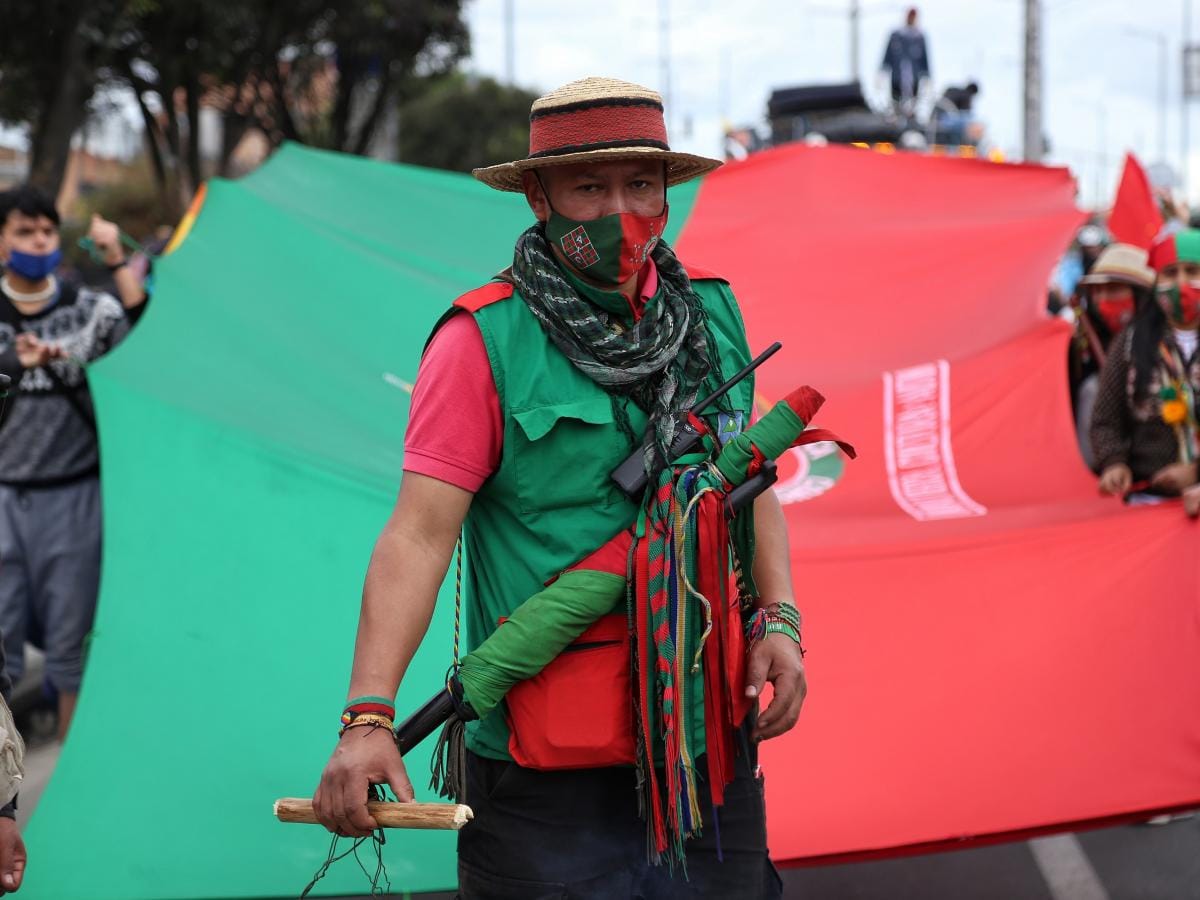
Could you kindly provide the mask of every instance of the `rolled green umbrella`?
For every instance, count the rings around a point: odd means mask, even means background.
[[[623,559],[633,537],[628,529],[615,536],[602,548],[521,604],[479,647],[463,658],[458,674],[464,700],[479,717],[489,714],[515,684],[536,675],[599,618],[614,611],[624,601],[626,586]],[[728,492],[756,474],[764,461],[776,459],[799,440],[824,399],[816,390],[804,385],[776,404],[769,412],[727,443],[714,462],[719,478],[710,471],[699,476],[711,480],[713,487]],[[593,568],[601,560],[620,560],[621,570]],[[842,445],[852,456],[854,449]]]

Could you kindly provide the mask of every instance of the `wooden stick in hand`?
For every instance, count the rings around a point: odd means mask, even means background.
[[[472,810],[467,805],[447,803],[389,802],[367,801],[367,811],[381,827],[417,829],[458,830],[474,817]],[[282,823],[319,824],[314,812],[311,799],[301,798],[281,798],[274,803],[274,814]]]

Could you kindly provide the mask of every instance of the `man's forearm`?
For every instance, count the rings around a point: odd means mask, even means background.
[[[393,697],[430,623],[437,594],[443,580],[471,497],[469,493],[429,478],[407,474],[395,511],[376,543],[366,577],[350,686],[350,696],[375,695]]]
[[[374,695],[392,698],[429,625],[442,575],[431,573],[426,577],[412,577],[412,572],[422,569],[427,552],[401,536],[390,534],[386,529],[377,542],[365,583],[349,692],[351,696]],[[444,563],[440,570],[444,574]]]
[[[760,594],[759,605],[765,605],[784,601],[793,602],[794,598],[791,575],[787,527],[781,504],[773,490],[767,490],[754,501],[755,545],[755,561],[753,567],[753,575]]]

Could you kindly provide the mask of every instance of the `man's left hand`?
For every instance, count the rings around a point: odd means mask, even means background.
[[[0,893],[17,891],[21,885],[26,864],[26,851],[22,838],[14,820],[6,817],[0,817]]]
[[[116,265],[124,261],[125,257],[120,238],[120,228],[114,223],[106,220],[97,214],[93,214],[90,225],[88,235],[103,258],[106,265]]]
[[[803,660],[799,645],[784,633],[769,633],[763,639],[756,642],[749,653],[746,694],[750,699],[759,697],[766,682],[773,684],[773,697],[767,708],[758,717],[752,738],[757,741],[773,738],[785,733],[796,724],[807,690]]]

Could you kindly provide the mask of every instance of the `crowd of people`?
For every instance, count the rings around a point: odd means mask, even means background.
[[[1100,492],[1137,505],[1180,496],[1188,516],[1200,516],[1200,478],[1196,397],[1200,396],[1200,355],[1197,351],[1200,322],[1200,231],[1172,223],[1148,250],[1122,243],[1106,243],[1102,227],[1092,223],[1080,231],[1073,275],[1057,287],[1068,296],[1076,329],[1069,351],[1069,378],[1077,432],[1084,459],[1098,476]]]

